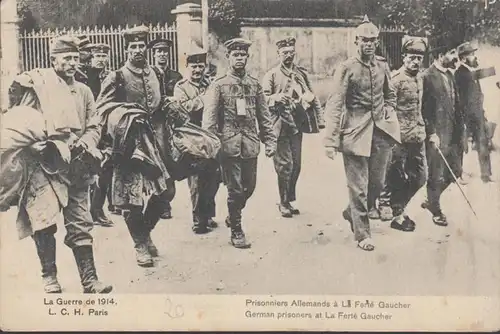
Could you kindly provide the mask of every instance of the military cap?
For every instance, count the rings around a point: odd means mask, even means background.
[[[460,44],[457,48],[457,52],[459,56],[471,53],[476,51],[478,48],[470,43],[471,42],[467,42]]]
[[[92,44],[89,38],[85,35],[83,35],[76,37],[76,38],[78,42],[78,47],[81,51],[85,51],[90,50],[90,49],[92,46]]]
[[[355,35],[356,37],[375,38],[379,36],[379,30],[377,26],[376,26],[371,22],[369,20],[367,15],[365,15],[363,20],[361,24],[357,27],[355,31]]]
[[[418,37],[407,37],[407,38],[403,40],[402,51],[403,54],[414,54],[425,55],[425,54],[427,50],[427,44],[424,38]]]
[[[110,46],[106,44],[102,43],[98,43],[100,44],[96,44],[92,45],[91,50],[91,51],[93,54],[100,53],[108,53],[110,49]]]
[[[205,63],[206,61],[207,56],[207,52],[202,49],[198,46],[194,44],[186,54],[186,63]]]
[[[155,39],[149,43],[148,48],[153,49],[162,49],[167,48],[165,49],[170,49],[172,45],[173,44],[171,40],[165,39]]]
[[[296,40],[295,38],[291,37],[287,37],[287,38],[277,41],[276,44],[278,48],[279,49],[285,47],[295,46]]]
[[[126,44],[130,43],[131,42],[144,41],[146,44],[149,32],[149,28],[143,25],[140,26],[138,26],[124,30],[122,34]]]
[[[236,38],[228,40],[224,44],[224,45],[227,49],[227,51],[238,50],[243,50],[247,51],[250,46],[252,43],[251,41],[241,38]]]
[[[79,40],[73,37],[67,35],[63,35],[53,39],[51,42],[50,49],[50,54],[56,54],[72,52],[79,52]]]

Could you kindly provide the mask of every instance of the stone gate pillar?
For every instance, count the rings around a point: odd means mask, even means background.
[[[1,14],[0,17],[0,32],[1,36],[0,41],[0,55],[1,73],[0,92],[1,90],[0,100],[2,109],[7,108],[8,104],[8,88],[14,78],[21,70],[21,63],[19,39],[19,19],[17,13],[17,0],[2,0],[0,7]]]
[[[202,27],[202,9],[200,5],[192,3],[186,3],[178,6],[171,13],[176,15],[176,25],[177,35],[178,51],[179,69],[182,69],[186,63],[186,54],[194,43],[203,48]]]

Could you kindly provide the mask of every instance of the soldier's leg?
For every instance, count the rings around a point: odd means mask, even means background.
[[[90,211],[94,222],[98,223],[104,226],[112,226],[113,222],[106,216],[103,210],[104,203],[108,194],[113,171],[112,166],[106,165],[99,176],[97,182],[91,186],[92,191],[91,194],[91,204]]]
[[[369,213],[370,218],[379,218],[378,209],[377,211],[375,203],[381,192],[385,183],[385,179],[388,165],[392,155],[392,149],[395,143],[394,140],[382,131],[375,127],[373,134],[370,159],[369,160],[369,170],[368,197],[368,206],[369,210],[375,209],[377,212],[377,216],[374,216]]]
[[[56,250],[56,245],[55,234],[57,231],[57,225],[53,225],[49,227],[33,233],[32,237],[35,243],[38,256],[41,264],[42,272],[42,276],[44,287],[44,291],[47,293],[61,293],[62,291],[61,287],[57,279]]]
[[[283,217],[292,217],[292,213],[288,207],[290,200],[290,193],[289,193],[293,167],[291,143],[291,136],[287,135],[281,135],[278,139],[276,152],[273,158],[274,165],[278,180],[278,187],[280,199],[279,209]]]
[[[93,246],[93,240],[90,232],[93,226],[92,218],[89,209],[88,193],[89,189],[88,185],[72,185],[68,187],[68,205],[63,209],[64,221],[67,233],[65,239],[65,244],[72,249],[78,269],[84,293],[108,293],[112,291],[112,286],[104,284],[98,280],[94,261]]]
[[[350,220],[353,229],[355,240],[359,242],[370,237],[371,236],[368,216],[368,207],[367,198],[368,190],[369,158],[359,156],[344,154],[343,157],[348,189],[349,191],[349,207],[347,212],[349,219],[344,212],[344,218]]]
[[[147,204],[143,219],[144,223],[145,245],[146,243],[147,250],[152,257],[157,257],[159,254],[158,250],[156,246],[153,242],[151,238],[151,234],[154,229],[159,221],[161,215],[163,211],[163,199],[161,196],[153,195],[149,200]]]
[[[397,216],[403,216],[404,198],[406,195],[408,187],[408,181],[405,174],[405,168],[407,151],[404,145],[399,144],[393,148],[391,163],[389,164],[387,176],[385,184],[389,187],[391,196],[389,202],[392,209],[392,215],[396,218],[400,218]]]
[[[216,209],[215,198],[220,184],[219,165],[216,160],[210,160],[207,164],[206,168],[201,172],[199,182],[200,192],[201,210],[202,214],[206,219],[208,223],[208,227],[215,228],[219,225],[212,219],[216,214]]]
[[[163,192],[160,196],[162,199],[163,204],[162,207],[161,219],[170,219],[172,218],[171,207],[171,201],[174,199],[176,191],[175,180],[173,179],[168,179],[167,182],[167,190]]]
[[[289,195],[289,201],[292,202],[296,200],[296,188],[299,176],[301,171],[302,151],[302,140],[303,136],[302,131],[290,137],[290,144],[292,159],[292,167],[291,178],[288,191]]]
[[[249,159],[243,159],[242,164],[242,181],[244,192],[244,200],[241,209],[245,207],[248,200],[252,195],[254,191],[256,186],[257,176],[257,158],[253,158]]]
[[[486,130],[486,122],[483,121],[476,129],[476,135],[478,146],[478,155],[481,177],[481,178],[485,183],[491,180],[492,173],[491,168],[490,150],[489,149],[488,138]]]
[[[201,199],[200,190],[201,192],[199,180],[201,175],[197,174],[188,177],[187,180],[190,192],[191,201],[192,205],[192,214],[193,226],[192,228],[195,233],[197,229],[199,229],[203,222],[200,222],[200,213],[202,204]]]
[[[388,164],[386,174],[386,180],[385,182],[378,200],[379,202],[380,219],[384,221],[392,220],[393,216],[391,203],[392,189],[399,184],[400,180],[399,168],[398,164],[400,162],[397,156],[397,152],[393,152],[399,148],[395,147],[394,146],[390,162]]]
[[[446,224],[446,218],[441,211],[440,200],[442,192],[446,189],[449,184],[449,182],[445,180],[445,165],[439,153],[433,144],[426,142],[426,152],[428,168],[427,191],[427,195],[428,203],[426,208],[430,211],[433,216],[434,224],[445,226]]]
[[[421,189],[426,182],[427,178],[426,164],[425,153],[425,147],[424,143],[413,143],[407,145],[407,153],[405,165],[406,174],[408,175],[408,186],[407,191],[404,197],[403,208],[404,209],[417,192]]]
[[[147,227],[143,213],[143,208],[138,206],[132,206],[122,213],[133,242],[136,254],[136,261],[139,266],[144,267],[151,267],[154,263],[148,248],[148,236],[150,236],[150,231]],[[164,202],[162,197],[159,201],[160,213],[163,209]]]

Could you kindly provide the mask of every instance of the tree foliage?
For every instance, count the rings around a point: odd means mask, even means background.
[[[209,26],[211,31],[216,34],[218,38],[224,41],[236,37],[240,35],[240,17],[238,9],[234,1],[232,0],[209,0]]]
[[[494,45],[500,45],[500,3],[492,6],[487,9],[484,8],[484,1],[470,0],[385,0],[383,1],[378,1],[381,9],[380,17],[384,17],[382,24],[392,26],[402,26],[412,35],[428,36],[440,39],[450,39],[454,42],[458,43],[476,38],[484,42],[488,42]]]

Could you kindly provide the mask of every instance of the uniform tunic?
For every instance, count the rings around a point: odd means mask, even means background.
[[[241,76],[230,70],[227,74],[219,78],[212,83],[207,93],[203,118],[203,127],[209,131],[218,135],[221,141],[221,159],[223,179],[228,189],[228,201],[229,217],[232,224],[241,224],[241,212],[255,189],[257,168],[257,157],[260,151],[260,139],[268,147],[276,149],[276,138],[274,134],[269,110],[259,81],[246,73]],[[238,105],[245,107],[239,109],[243,115],[238,115]]]

